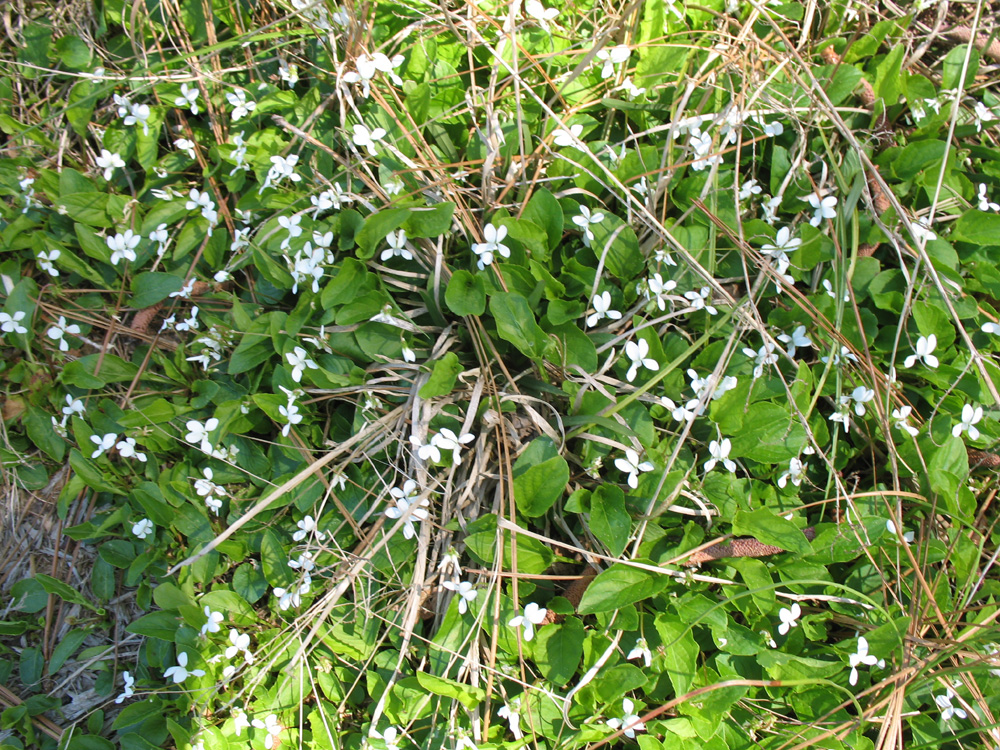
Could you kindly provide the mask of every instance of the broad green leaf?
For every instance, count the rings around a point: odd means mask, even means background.
[[[598,575],[590,584],[582,597],[578,610],[579,614],[590,614],[613,611],[629,604],[633,604],[654,596],[666,587],[669,577],[665,574],[657,574],[617,562],[612,567]]]
[[[28,647],[21,651],[19,663],[19,674],[21,682],[25,685],[34,685],[40,681],[44,670],[45,661],[43,655],[40,650],[34,647]]]
[[[529,537],[519,536],[517,540],[517,572],[528,574],[540,574],[551,566],[556,556],[549,546]],[[496,557],[498,531],[494,530],[476,532],[466,537],[465,541],[471,555],[483,565],[494,565]],[[512,570],[513,561],[511,535],[504,531],[503,558],[502,564],[505,570]]]
[[[984,212],[976,209],[971,209],[961,215],[954,225],[952,237],[981,245],[1000,245],[1000,214]]]
[[[546,342],[545,333],[538,325],[526,299],[517,293],[495,293],[490,300],[490,309],[496,321],[498,335],[513,345],[526,356],[536,359],[542,355]]]
[[[664,613],[656,617],[655,626],[664,647],[663,652],[665,670],[677,696],[682,696],[689,691],[694,680],[697,669],[697,661],[700,650],[694,638],[690,624],[683,622],[677,615]]]
[[[177,632],[181,625],[181,621],[177,613],[165,611],[155,611],[141,617],[126,627],[127,631],[134,634],[146,636],[169,642],[174,642]]]
[[[92,55],[90,46],[77,36],[70,34],[58,39],[55,44],[56,52],[64,65],[75,70],[82,70],[87,67],[90,62]]]
[[[267,592],[269,587],[266,580],[258,568],[248,562],[237,568],[233,576],[233,588],[241,597],[251,604],[257,603]]]
[[[29,406],[28,410],[22,417],[28,436],[32,443],[43,451],[51,458],[56,461],[62,461],[65,454],[66,446],[65,440],[56,433],[51,420],[51,414],[35,406]]]
[[[960,44],[951,49],[944,59],[942,66],[942,90],[958,89],[960,82],[963,87],[967,88],[974,83],[979,66],[980,54],[976,48],[966,44]],[[964,82],[962,76],[963,68],[965,72]]]
[[[418,683],[430,693],[457,700],[468,709],[474,709],[485,700],[486,694],[484,689],[437,676],[418,671],[416,675]]]
[[[619,557],[626,547],[631,531],[631,519],[625,507],[624,492],[617,485],[603,484],[594,491],[591,497],[590,524],[591,531],[608,549],[610,557]]]
[[[70,465],[78,477],[89,487],[100,492],[108,492],[118,495],[125,495],[126,493],[122,488],[108,479],[89,457],[85,458],[76,448],[70,450]]]
[[[94,84],[88,80],[80,80],[75,83],[69,92],[65,114],[67,121],[75,133],[82,138],[87,136],[89,124],[95,107]]]
[[[481,315],[485,311],[486,301],[486,293],[484,281],[481,276],[475,275],[464,269],[460,269],[454,272],[448,283],[445,293],[445,301],[451,311],[458,315]]]
[[[142,272],[133,277],[131,284],[133,296],[129,303],[130,307],[145,308],[156,304],[167,298],[171,293],[179,291],[183,285],[183,279],[173,274],[161,272]]]
[[[745,417],[742,430],[731,441],[731,456],[736,457],[744,457],[755,461],[774,463],[784,462],[798,455],[805,446],[807,441],[805,429],[799,420],[783,407],[770,402],[759,402],[751,405]]]
[[[419,397],[423,399],[429,399],[443,396],[451,392],[454,387],[457,377],[462,372],[463,368],[455,352],[449,352],[434,363],[430,379],[419,389]]]
[[[559,688],[566,685],[575,675],[583,653],[583,645],[585,634],[582,622],[576,618],[567,618],[562,624],[550,625],[538,630],[537,641],[534,651],[534,659],[548,681]]]
[[[341,264],[333,278],[322,291],[321,300],[324,309],[329,309],[351,301],[375,288],[375,276],[369,272],[363,263],[353,258],[346,258]]]
[[[569,468],[566,460],[560,456],[556,456],[532,467],[514,478],[514,491],[515,501],[519,512],[530,518],[541,516],[563,495],[569,480]]]
[[[737,510],[733,522],[733,530],[735,534],[750,536],[763,544],[776,546],[784,550],[802,555],[812,554],[812,546],[799,527],[792,522],[778,515],[770,507],[762,507],[753,511]]]
[[[505,218],[497,220],[497,225],[507,227],[509,235],[512,239],[517,240],[533,257],[545,259],[548,255],[548,238],[544,228],[526,219]]]
[[[265,529],[261,541],[261,560],[263,576],[271,586],[288,586],[292,576],[287,564],[288,558],[276,533],[270,529]]]
[[[543,188],[534,190],[520,217],[542,228],[547,236],[547,246],[549,251],[554,250],[562,239],[564,224],[564,215],[560,204],[548,190]],[[537,261],[549,261],[550,253],[534,256]]]
[[[90,633],[90,630],[77,629],[73,629],[60,640],[53,650],[48,665],[48,675],[54,675],[80,646]]]
[[[132,381],[139,372],[139,367],[114,355],[106,354],[90,354],[67,364],[63,372],[63,381],[70,385],[75,385],[82,388],[101,388],[110,383]]]
[[[402,226],[410,216],[410,210],[402,207],[397,209],[385,209],[368,217],[355,239],[358,246],[357,255],[361,260],[367,260],[372,258],[377,250],[386,249],[388,246],[385,240],[387,234]]]
[[[95,191],[65,195],[61,195],[59,199],[59,207],[73,220],[85,225],[93,227],[105,228],[113,226],[114,222],[109,217],[107,212],[109,195]]]
[[[607,215],[601,224],[591,225],[595,237],[591,244],[592,250],[599,259],[603,257],[606,268],[612,274],[623,281],[632,279],[643,270],[644,260],[639,248],[638,239],[633,229],[615,216]]]
[[[455,204],[450,202],[443,202],[428,208],[418,208],[410,209],[410,213],[403,226],[409,237],[418,238],[436,238],[446,233],[451,227]]]
[[[103,611],[96,607],[85,597],[73,588],[62,581],[51,576],[43,574],[37,574],[34,578],[42,587],[46,592],[57,596],[67,603],[76,604],[95,612],[99,612]]]

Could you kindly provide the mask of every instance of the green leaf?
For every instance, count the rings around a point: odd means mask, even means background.
[[[638,239],[633,229],[615,216],[606,214],[605,221],[591,227],[595,237],[591,244],[592,250],[599,258],[603,257],[606,267],[610,273],[622,280],[630,280],[639,274],[644,268],[644,260],[639,248]]]
[[[971,209],[958,218],[954,226],[952,237],[972,243],[982,245],[1000,245],[1000,214],[983,212],[976,209]]]
[[[44,670],[44,657],[39,649],[33,647],[23,648],[20,656],[19,667],[19,673],[21,682],[25,685],[34,685],[40,681]]]
[[[43,574],[37,574],[34,578],[48,594],[56,595],[64,601],[73,604],[77,604],[93,612],[101,613],[104,611],[96,607],[85,597],[80,593],[62,581],[51,576]]]
[[[56,51],[64,65],[75,70],[83,70],[89,65],[92,55],[89,45],[75,35],[66,35],[57,40],[55,45]]]
[[[353,258],[346,258],[341,264],[333,278],[322,291],[321,300],[323,308],[328,310],[351,301],[375,288],[375,276],[369,272],[363,263]]]
[[[88,389],[104,388],[108,383],[131,381],[135,378],[139,371],[139,367],[114,355],[106,354],[90,354],[67,364],[63,371],[62,379],[66,384]]]
[[[355,238],[358,247],[357,256],[364,261],[370,259],[375,255],[376,249],[386,245],[385,240],[388,233],[394,231],[405,223],[410,216],[410,210],[402,208],[384,210],[369,216]]]
[[[541,226],[525,219],[506,218],[497,220],[497,225],[507,227],[509,235],[512,239],[516,240],[536,258],[546,259],[549,255],[548,248],[548,236]]]
[[[974,83],[979,66],[980,54],[976,48],[966,44],[962,44],[955,47],[944,57],[941,90],[957,89],[962,79],[962,70],[967,68],[962,88],[967,88]],[[968,57],[968,64],[966,68],[966,57]]]
[[[515,346],[521,352],[532,359],[542,356],[546,343],[546,337],[544,332],[538,325],[526,299],[517,293],[495,293],[490,300],[490,310],[496,321],[498,335]]]
[[[430,693],[459,701],[462,705],[471,710],[475,708],[485,700],[486,694],[484,689],[437,676],[418,671],[416,675],[418,683]]]
[[[801,530],[792,522],[778,515],[770,507],[763,507],[752,511],[737,510],[733,522],[734,533],[753,537],[763,544],[772,545],[800,555],[808,555],[812,553],[812,547]]]
[[[66,446],[66,441],[56,433],[49,413],[35,406],[29,406],[28,411],[22,417],[28,436],[32,443],[42,450],[53,460],[61,462],[65,454]]]
[[[455,352],[447,352],[445,356],[435,362],[430,378],[419,390],[419,398],[424,399],[429,399],[449,394],[453,389],[458,375],[462,372],[463,368]]]
[[[624,491],[616,485],[604,484],[594,491],[591,497],[590,524],[591,531],[607,548],[610,556],[617,557],[621,555],[627,545],[631,530],[631,519],[625,507]]]
[[[89,631],[80,629],[73,629],[62,638],[52,651],[48,666],[48,675],[54,675],[80,646],[89,634]]]
[[[71,87],[67,100],[67,106],[65,114],[68,123],[75,133],[82,138],[87,137],[89,124],[92,117],[96,101],[94,94],[94,84],[88,80],[80,80]]]
[[[122,489],[108,480],[91,459],[85,457],[75,448],[70,450],[70,465],[78,477],[89,487],[100,492],[108,492],[118,495],[126,494]]]
[[[267,581],[259,570],[253,564],[245,563],[237,568],[233,576],[233,588],[243,599],[252,604],[257,602],[267,593],[268,587]]]
[[[663,613],[656,617],[655,626],[664,646],[663,653],[665,670],[677,696],[682,696],[690,690],[696,673],[699,649],[689,624],[682,621],[676,615]]]
[[[481,276],[475,275],[464,269],[459,269],[453,273],[445,292],[445,301],[448,306],[455,314],[463,316],[470,315],[481,315],[485,311],[486,301],[486,295],[485,284]]]
[[[113,227],[114,223],[109,217],[107,212],[109,196],[103,193],[95,192],[85,192],[59,196],[59,208],[64,211],[71,219],[87,226],[103,228]]]
[[[561,206],[556,198],[545,188],[534,190],[531,198],[526,205],[520,217],[542,228],[547,236],[547,247],[549,251],[554,249],[561,243],[564,227],[564,215]],[[548,261],[551,253],[540,253],[534,256],[537,261]]]
[[[278,537],[272,529],[266,529],[263,533],[261,544],[261,557],[262,571],[267,582],[272,586],[287,586],[291,580],[290,570],[287,564],[288,558]]]
[[[178,630],[181,626],[181,621],[176,612],[160,611],[155,611],[141,617],[126,627],[127,631],[134,634],[150,637],[169,642],[174,642]]]
[[[409,238],[436,238],[446,233],[451,227],[455,204],[450,202],[443,202],[428,208],[411,208],[409,215],[403,226]]]
[[[620,563],[619,562],[597,576],[586,589],[578,608],[579,614],[592,614],[602,612],[609,612],[654,596],[666,587],[669,577],[665,574],[657,574]]]
[[[167,298],[171,293],[179,291],[183,285],[183,279],[173,274],[161,272],[142,272],[133,277],[131,284],[133,296],[129,303],[131,307],[142,308],[149,307],[158,303]]]
[[[744,419],[744,425],[739,434],[731,439],[731,456],[736,457],[744,457],[755,461],[774,463],[784,462],[798,455],[805,446],[807,441],[805,429],[799,420],[792,417],[791,413],[781,406],[770,402],[759,402],[751,405]]]
[[[582,622],[576,618],[568,618],[562,624],[552,625],[539,629],[533,657],[546,679],[555,686],[561,687],[567,684],[575,675],[582,656],[585,633]]]

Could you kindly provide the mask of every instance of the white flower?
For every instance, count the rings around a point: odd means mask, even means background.
[[[286,422],[282,429],[282,435],[286,437],[289,435],[292,426],[303,422],[303,416],[299,411],[298,405],[293,402],[289,402],[287,406],[278,406],[279,412]]]
[[[788,470],[780,476],[777,483],[780,488],[784,488],[790,479],[794,486],[800,486],[808,468],[808,464],[803,463],[799,458],[795,457],[790,459]]]
[[[390,247],[381,253],[381,260],[386,261],[394,257],[401,257],[405,260],[413,260],[413,255],[406,247],[406,232],[401,229],[397,232],[389,232],[386,236],[386,241]]]
[[[404,362],[411,363],[415,363],[416,359],[416,355],[414,351],[406,345],[405,341],[402,346],[401,352]]]
[[[744,201],[748,199],[753,195],[758,195],[762,193],[762,189],[759,185],[756,179],[750,179],[742,183],[738,196],[738,201]]]
[[[647,472],[651,471],[656,467],[649,461],[640,462],[640,458],[637,452],[632,449],[626,449],[626,458],[615,458],[615,465],[619,470],[628,474],[627,483],[632,489],[636,489],[638,485],[638,476],[640,472]]]
[[[272,713],[267,716],[263,722],[258,719],[254,719],[251,723],[253,727],[263,729],[268,733],[264,743],[267,750],[273,750],[280,741],[280,735],[282,727],[276,714]]]
[[[427,444],[422,443],[420,439],[416,434],[411,434],[410,441],[416,451],[419,458],[424,461],[430,460],[433,463],[439,463],[441,459],[440,449],[432,442]]]
[[[231,628],[229,632],[229,639],[231,644],[224,652],[225,658],[231,659],[239,653],[242,652],[247,663],[253,663],[253,657],[249,650],[250,642],[250,635],[245,633],[241,634],[234,628]]]
[[[192,115],[199,115],[199,107],[197,101],[199,97],[199,91],[197,87],[190,87],[186,82],[181,85],[181,95],[175,99],[175,106],[182,108],[189,107]]]
[[[659,367],[657,361],[647,356],[649,353],[649,345],[647,341],[642,338],[637,341],[628,341],[625,345],[624,351],[626,356],[630,361],[631,365],[626,375],[628,382],[633,382],[639,368],[644,367],[655,372]]]
[[[308,358],[308,353],[304,348],[296,346],[292,352],[286,353],[286,358],[292,369],[291,377],[296,383],[301,382],[302,376],[305,369],[318,369],[318,365],[312,360]]]
[[[64,352],[69,350],[69,344],[63,337],[68,334],[73,335],[79,335],[81,331],[80,327],[75,324],[67,324],[66,318],[60,315],[56,324],[48,329],[47,336],[51,339],[59,342],[59,349]]]
[[[134,694],[134,678],[128,671],[124,671],[122,676],[124,683],[123,692],[116,697],[115,702],[116,704],[120,704],[126,699],[130,697]]]
[[[555,8],[545,8],[539,0],[528,0],[525,4],[525,11],[528,15],[536,20],[541,28],[548,32],[549,30],[548,22],[553,20],[558,17],[559,11]]]
[[[837,300],[837,294],[832,285],[830,279],[823,279],[822,285],[827,296]],[[850,293],[845,289],[842,300],[846,302],[850,301]]]
[[[251,723],[244,711],[240,709],[234,709],[232,713],[232,717],[234,721],[234,730],[237,737],[239,737],[243,729],[251,727]]]
[[[592,306],[595,312],[586,319],[587,328],[596,326],[601,319],[606,318],[613,320],[619,320],[622,316],[621,312],[610,309],[611,305],[611,297],[610,292],[606,291],[596,295],[592,298]]]
[[[985,333],[1000,335],[1000,324],[992,322],[988,322],[981,325],[981,330]]]
[[[967,718],[967,713],[962,707],[952,707],[952,698],[956,694],[949,688],[945,694],[934,696],[934,700],[938,707],[942,709],[942,719],[948,722],[953,716],[962,719]]]
[[[655,300],[657,306],[660,311],[665,311],[666,307],[665,295],[675,289],[677,285],[673,280],[664,281],[660,273],[654,273],[649,278],[644,281],[639,283],[638,289],[648,301]]]
[[[144,518],[133,524],[132,528],[132,532],[138,539],[143,540],[148,536],[153,533],[154,527],[151,521],[146,518]]]
[[[365,148],[371,156],[377,155],[376,142],[385,137],[387,131],[380,127],[377,127],[373,130],[369,130],[364,124],[358,123],[353,126],[353,131],[352,140],[357,146]]]
[[[912,411],[912,407],[908,405],[893,410],[891,416],[895,423],[895,427],[906,432],[910,435],[915,437],[918,434],[919,430],[908,423],[908,419]]]
[[[306,515],[303,519],[297,522],[298,531],[293,534],[293,540],[297,542],[301,541],[311,534],[315,533],[317,541],[323,541],[326,537],[325,533],[319,531],[316,522],[311,515]]]
[[[477,267],[480,271],[493,263],[497,253],[504,258],[510,258],[510,249],[501,242],[507,237],[508,230],[506,226],[497,227],[491,223],[487,223],[483,230],[485,243],[472,243],[471,250],[478,256]]]
[[[397,487],[391,488],[389,492],[394,499],[403,500],[410,503],[417,499],[419,495],[419,489],[416,481],[412,479],[407,479],[401,488]]]
[[[188,432],[184,439],[189,443],[200,444],[202,452],[210,452],[213,447],[209,438],[209,434],[215,430],[219,424],[219,420],[213,417],[209,419],[203,424],[196,420],[189,420],[186,424],[186,428]]]
[[[851,392],[851,399],[855,402],[854,411],[859,416],[864,416],[866,413],[866,403],[873,400],[875,396],[874,390],[862,386],[858,386]]]
[[[522,615],[516,616],[509,621],[508,626],[516,628],[523,627],[523,636],[525,641],[531,641],[534,636],[534,627],[541,624],[544,621],[547,614],[547,609],[541,607],[534,602],[530,602],[525,607]]]
[[[148,460],[146,454],[136,450],[136,440],[131,437],[126,437],[115,446],[118,451],[120,456],[124,458],[133,458],[145,464]]]
[[[219,632],[221,629],[221,624],[224,620],[224,615],[220,612],[212,611],[209,605],[204,605],[204,613],[206,618],[206,622],[202,627],[200,633],[203,636],[209,633]]]
[[[104,170],[103,174],[104,180],[110,180],[115,168],[125,168],[126,164],[122,157],[118,154],[102,148],[101,155],[95,158],[95,162],[98,168]]]
[[[604,213],[598,212],[591,214],[587,206],[581,205],[579,215],[573,217],[572,222],[578,226],[583,233],[583,242],[586,247],[590,247],[591,243],[595,237],[590,228],[591,225],[601,223],[605,217]]]
[[[790,608],[780,608],[779,615],[780,623],[777,630],[780,635],[784,635],[788,633],[790,629],[798,625],[797,621],[801,616],[801,608],[797,603],[793,603]]]
[[[925,242],[937,239],[936,233],[931,230],[929,226],[929,217],[919,217],[916,221],[908,222],[911,231],[915,239],[920,242]]]
[[[14,332],[20,334],[24,334],[28,332],[27,328],[19,323],[26,317],[25,311],[15,311],[13,316],[5,312],[0,312],[0,330],[4,333]]]
[[[646,93],[647,89],[644,87],[638,87],[630,77],[625,77],[618,89],[626,92],[629,100],[633,100]],[[647,191],[645,187],[645,176],[640,181],[641,186],[635,186],[632,188],[644,196]]]
[[[817,193],[811,193],[801,199],[807,201],[814,210],[814,215],[810,222],[814,227],[818,227],[824,219],[833,219],[837,215],[835,207],[838,201],[837,197],[830,195],[822,197]]]
[[[744,348],[743,353],[747,356],[755,359],[755,367],[753,373],[754,380],[762,376],[765,366],[775,364],[778,360],[778,356],[775,352],[776,347],[770,342],[765,342],[761,348],[755,352],[752,348]]]
[[[710,288],[706,286],[697,291],[692,290],[684,293],[684,297],[690,302],[692,308],[692,312],[700,310],[704,310],[710,315],[716,315],[718,311],[714,306],[707,304],[710,294]]]
[[[255,101],[251,100],[247,100],[246,92],[242,89],[237,89],[233,92],[228,92],[226,95],[227,100],[233,108],[232,116],[233,122],[238,120],[254,111],[257,105]]]
[[[970,404],[964,404],[962,412],[961,423],[954,426],[952,432],[953,436],[957,437],[964,431],[968,432],[970,439],[976,440],[980,437],[980,432],[974,425],[981,421],[983,417],[983,409],[980,407],[974,407]]]
[[[908,356],[904,361],[903,366],[910,369],[918,360],[923,361],[930,368],[937,368],[939,364],[938,358],[931,353],[936,347],[937,342],[936,335],[932,333],[928,336],[920,336],[914,348],[915,354]]]
[[[890,519],[886,521],[886,529],[906,544],[912,543],[915,539],[915,535],[913,531],[905,531],[901,536],[899,533],[893,520]]]
[[[812,347],[813,345],[810,339],[805,335],[806,329],[804,325],[799,325],[790,335],[783,333],[777,336],[778,340],[787,345],[787,353],[790,358],[794,358],[798,348],[803,347]]]
[[[128,114],[124,116],[123,124],[127,126],[131,126],[137,123],[141,123],[143,127],[145,136],[149,134],[148,119],[151,113],[150,106],[143,104],[139,105],[133,104],[129,104]],[[121,114],[121,107],[118,112]]]
[[[114,447],[118,437],[116,433],[107,433],[100,437],[96,435],[91,435],[90,439],[97,447],[90,457],[93,459],[97,458],[107,451]]]
[[[382,733],[373,728],[370,729],[368,736],[382,739],[386,745],[386,750],[399,750],[399,730],[394,726],[390,726]]]
[[[297,608],[301,605],[301,596],[309,592],[311,584],[311,579],[308,574],[304,576],[303,582],[297,588],[287,589],[280,587],[273,588],[273,593],[279,600],[279,608],[282,612],[293,606]]]
[[[990,201],[987,196],[987,186],[981,182],[978,186],[978,192],[977,196],[978,200],[978,210],[986,212],[989,211],[996,211],[1000,212],[1000,204]]]
[[[410,539],[416,535],[416,531],[413,526],[414,522],[424,522],[429,516],[429,501],[425,498],[419,501],[415,498],[407,499],[398,496],[394,498],[395,507],[389,507],[385,512],[385,516],[393,520],[398,520],[409,512],[409,516],[404,522],[403,534],[405,539]],[[415,506],[411,512],[411,506]]]
[[[629,660],[642,658],[646,669],[650,668],[652,660],[652,655],[645,638],[639,638],[636,643],[635,647],[630,651],[626,658]]]
[[[619,45],[611,48],[603,48],[596,53],[596,58],[603,62],[601,73],[601,77],[605,79],[613,75],[615,66],[625,62],[630,58],[631,51],[627,45]]]
[[[85,415],[85,407],[83,401],[75,398],[71,395],[67,394],[66,399],[67,406],[61,408],[62,413],[68,417],[74,414],[81,416]]]
[[[710,442],[709,449],[711,458],[705,462],[704,467],[706,472],[711,471],[717,463],[721,462],[726,470],[732,473],[736,471],[736,463],[729,458],[731,447],[731,441],[727,438],[720,441],[714,440]]]
[[[468,432],[458,437],[451,429],[443,428],[431,438],[431,442],[436,448],[442,451],[452,450],[453,454],[453,465],[457,466],[461,463],[460,450],[462,445],[468,444],[474,440],[475,436]]]
[[[858,675],[857,667],[861,665],[866,665],[871,666],[877,664],[879,660],[876,656],[869,654],[868,650],[869,646],[865,637],[861,636],[858,640],[857,649],[856,653],[849,655],[849,663],[851,670],[849,678],[849,685],[857,685]]]
[[[842,396],[838,399],[836,411],[829,417],[830,421],[838,422],[842,423],[845,434],[850,430],[850,405],[851,399],[847,396]]]
[[[634,704],[632,700],[628,698],[623,698],[623,718],[620,719],[616,718],[609,719],[606,723],[613,729],[617,730],[622,729],[625,736],[634,739],[636,732],[645,731],[644,723],[641,721],[641,717],[633,713],[634,708]]]
[[[58,277],[60,274],[59,270],[54,266],[54,262],[60,257],[61,251],[56,248],[46,251],[39,251],[37,258],[37,262],[39,267],[53,277]]]
[[[472,583],[467,581],[456,583],[452,581],[444,581],[441,585],[446,589],[457,593],[460,597],[458,607],[460,614],[465,614],[468,609],[468,603],[476,598],[478,593],[474,588]]]
[[[996,115],[992,110],[988,108],[981,101],[976,101],[974,104],[974,110],[973,114],[977,132],[981,132],[983,123],[992,121],[996,119]]]
[[[840,365],[842,361],[847,360],[855,362],[859,362],[857,358],[846,345],[841,345],[839,353],[834,353],[832,357],[826,356],[820,357],[821,361],[825,364],[832,359],[833,365]]]
[[[575,144],[582,133],[583,129],[583,124],[573,124],[568,130],[560,128],[555,129],[552,133],[554,145],[562,147],[569,147]]]
[[[113,236],[106,238],[106,243],[112,251],[110,258],[110,262],[115,266],[123,258],[131,262],[136,261],[136,257],[135,249],[141,240],[141,235],[134,234],[131,229],[127,229],[124,233],[117,233]]]

